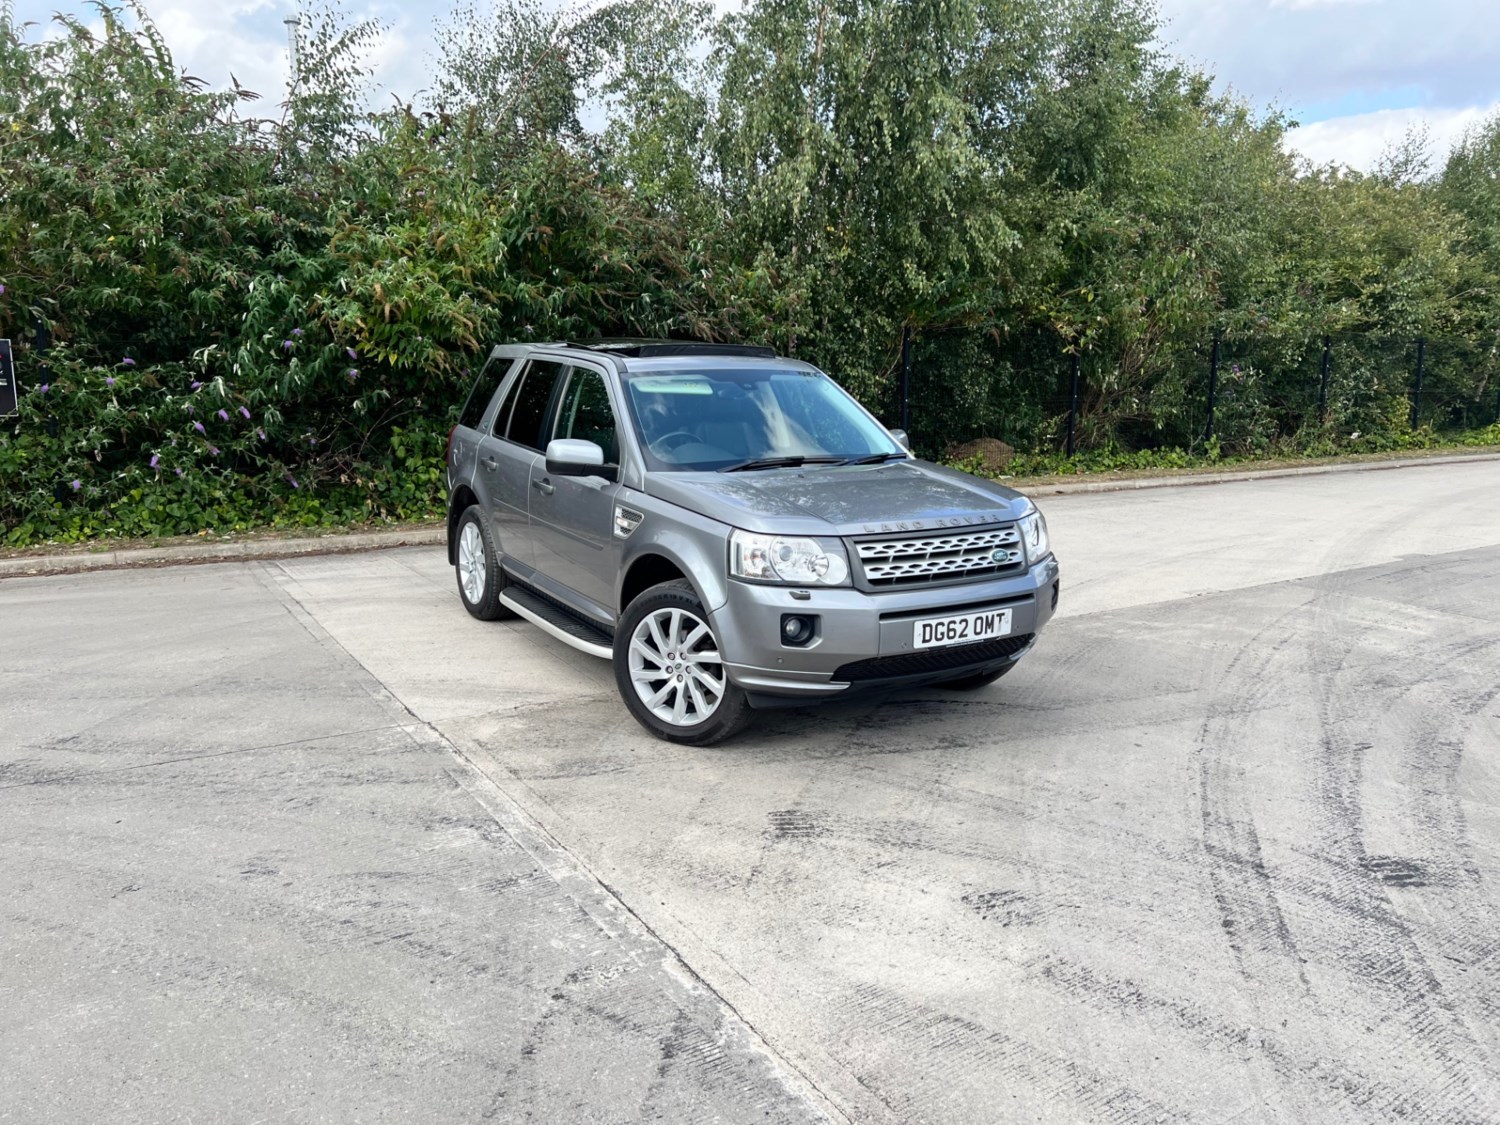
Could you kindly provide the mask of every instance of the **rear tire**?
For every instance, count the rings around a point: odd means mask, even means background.
[[[685,745],[706,746],[722,742],[742,730],[752,717],[745,692],[730,682],[708,614],[689,582],[674,580],[651,587],[627,606],[616,629],[613,662],[618,690],[628,710],[645,729],[660,739]]]
[[[480,508],[473,504],[465,510],[456,529],[457,542],[455,571],[461,600],[472,617],[487,621],[512,619],[519,616],[498,599],[507,582]]]
[[[974,690],[990,685],[1009,673],[1020,662],[1014,661],[990,671],[942,682],[934,686],[949,690],[967,691]]]

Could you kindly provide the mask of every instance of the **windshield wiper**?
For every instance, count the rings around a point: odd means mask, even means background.
[[[908,455],[904,453],[886,452],[851,458],[845,460],[840,463],[847,465],[865,465],[882,463],[892,459],[905,459]]]
[[[750,460],[720,469],[719,472],[733,472],[750,471],[786,467],[797,467],[808,464],[842,464],[844,459],[836,457],[816,456],[808,457],[797,455],[759,458]]]

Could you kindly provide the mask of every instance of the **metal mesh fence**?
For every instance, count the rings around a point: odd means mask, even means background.
[[[889,400],[880,404],[888,421],[908,417],[912,438],[925,453],[943,454],[977,439],[995,438],[1023,451],[1067,452],[1071,444],[1082,450],[1107,446],[1128,450],[1201,449],[1211,441],[1236,452],[1397,437],[1419,428],[1441,433],[1479,429],[1500,421],[1500,341],[1436,335],[1406,337],[1351,333],[1290,338],[1229,335],[1208,339],[1130,371],[1114,358],[1084,353],[1077,357],[1077,398],[1073,386],[1074,359],[1053,337],[1005,338],[969,329],[914,335],[911,346],[907,401],[902,404],[899,377],[892,381]]]

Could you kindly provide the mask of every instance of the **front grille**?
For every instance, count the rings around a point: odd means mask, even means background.
[[[923,675],[998,661],[1016,655],[1028,647],[1035,634],[1025,634],[972,644],[953,646],[867,659],[843,665],[833,673],[832,682],[854,682]]]
[[[912,535],[856,543],[856,554],[866,581],[872,589],[941,584],[982,577],[991,577],[1021,570],[1025,566],[1019,533],[1014,524],[1004,527],[971,533],[918,536]]]

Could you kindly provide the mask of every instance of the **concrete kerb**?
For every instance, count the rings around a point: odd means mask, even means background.
[[[292,539],[254,539],[49,555],[37,555],[0,559],[0,578],[64,574],[99,570],[228,561],[295,557],[304,555],[364,552],[406,546],[443,544],[446,540],[446,527],[434,526]]]
[[[1078,493],[1098,493],[1157,488],[1215,484],[1351,472],[1361,472],[1500,460],[1500,453],[1479,453],[1375,461],[1345,462],[1255,470],[1228,471],[1212,473],[1183,473],[1175,475],[1028,484],[1024,481],[1013,482],[1012,486],[1029,495],[1062,495]]]
[[[0,559],[0,578],[52,575],[111,569],[362,552],[408,546],[445,544],[446,528],[439,525],[350,534],[335,534],[297,539],[258,539],[46,555],[34,555]],[[1032,496],[1092,493],[1217,484],[1313,475],[1383,470],[1500,460],[1500,453],[1484,453],[1250,470],[1030,484],[1020,480],[1012,485]]]

